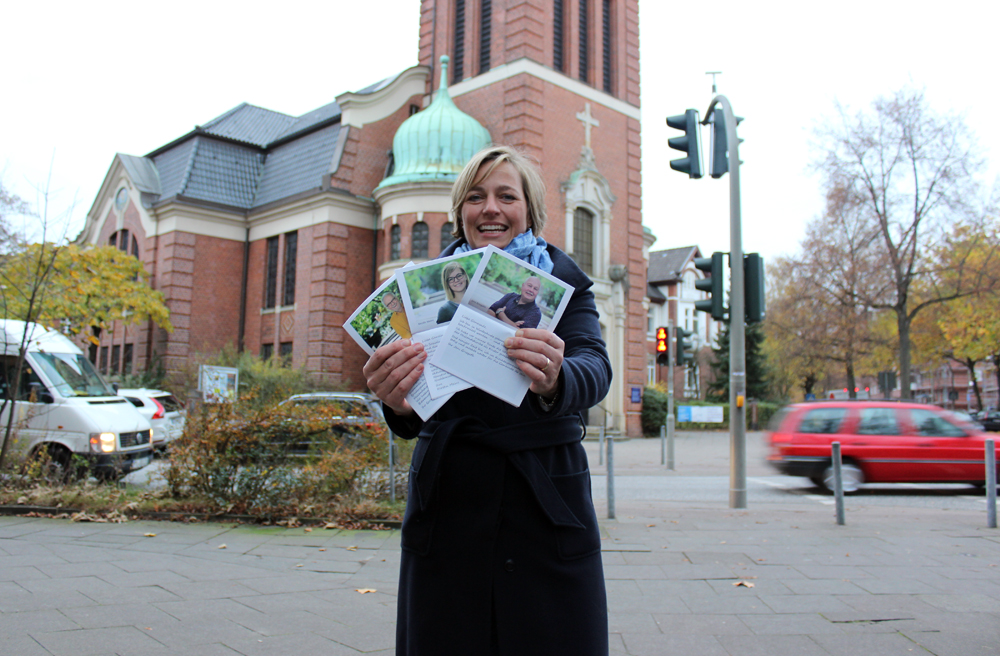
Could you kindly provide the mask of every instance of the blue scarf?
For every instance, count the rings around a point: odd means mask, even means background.
[[[508,253],[547,273],[551,273],[553,269],[553,263],[547,251],[547,243],[540,237],[536,238],[530,229],[512,240],[503,250]],[[454,253],[466,252],[472,249],[467,241],[455,249]]]

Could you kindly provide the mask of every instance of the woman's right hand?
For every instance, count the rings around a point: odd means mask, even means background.
[[[405,399],[423,371],[427,354],[422,344],[408,340],[398,340],[377,349],[368,360],[363,369],[369,389],[399,416],[411,416],[415,412]]]

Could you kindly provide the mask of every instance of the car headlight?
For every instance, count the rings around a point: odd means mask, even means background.
[[[90,447],[92,452],[104,452],[106,453],[115,451],[116,445],[116,437],[115,433],[107,432],[102,433],[92,433],[90,436]]]

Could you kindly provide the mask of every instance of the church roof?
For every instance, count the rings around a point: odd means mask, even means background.
[[[336,101],[297,117],[243,103],[199,126],[185,135],[141,157],[118,154],[130,177],[156,203],[179,197],[247,210],[321,187],[333,161],[340,135],[341,108]],[[387,83],[383,81],[357,93],[375,92]]]
[[[468,161],[491,141],[489,133],[477,120],[460,110],[451,99],[446,86],[448,55],[442,55],[441,60],[440,86],[431,105],[407,119],[398,129],[393,140],[393,173],[379,184],[380,189],[395,184],[433,180],[454,180]]]
[[[698,246],[683,247],[652,252],[649,253],[649,263],[647,273],[647,282],[653,285],[662,284],[679,281],[683,270],[688,262],[699,255]]]

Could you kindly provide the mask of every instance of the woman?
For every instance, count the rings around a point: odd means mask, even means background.
[[[444,267],[442,274],[442,284],[448,301],[438,310],[437,324],[445,323],[451,320],[461,302],[469,283],[468,275],[460,264],[453,262]]]
[[[421,344],[401,340],[377,349],[363,368],[370,388],[383,402],[387,421],[397,436],[419,439],[411,463],[409,496],[402,531],[402,553],[397,613],[397,655],[465,654],[605,656],[608,652],[606,601],[597,522],[591,498],[587,458],[581,443],[581,413],[601,400],[610,388],[611,368],[601,335],[590,281],[568,256],[538,237],[545,227],[544,187],[539,173],[525,158],[507,147],[491,147],[476,155],[459,176],[451,193],[458,240],[446,249],[444,256],[493,244],[571,284],[576,289],[554,333],[538,329],[521,329],[506,341],[509,356],[531,381],[528,394],[518,409],[475,388],[457,393],[425,424],[404,399],[425,367],[426,354]]]

